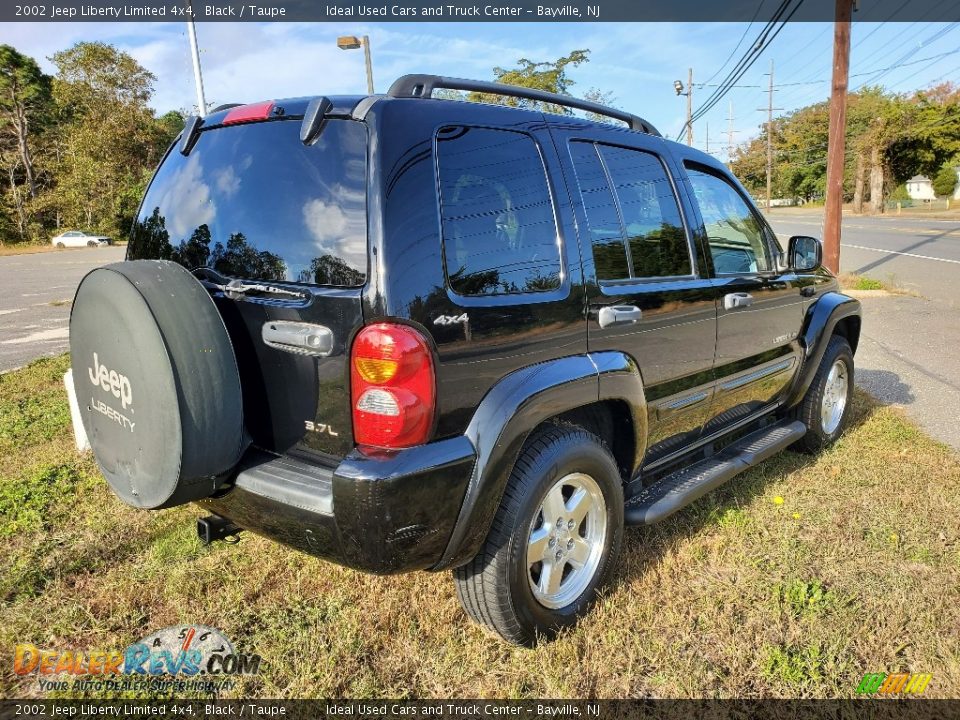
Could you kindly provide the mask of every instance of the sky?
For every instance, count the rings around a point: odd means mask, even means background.
[[[363,51],[336,48],[337,35],[370,35],[376,91],[382,92],[401,74],[420,72],[491,80],[493,66],[513,67],[519,58],[550,62],[576,49],[590,49],[590,62],[570,71],[574,95],[596,88],[613,94],[612,104],[647,118],[666,136],[676,137],[685,123],[686,98],[675,94],[674,80],[687,81],[688,67],[694,70],[693,108],[698,108],[751,45],[762,27],[745,23],[408,23],[345,23],[197,23],[197,30],[207,101],[217,104],[309,95],[366,92]],[[726,159],[731,104],[735,144],[755,137],[766,117],[770,63],[773,59],[776,115],[828,98],[832,63],[832,23],[789,23],[737,84],[708,114],[694,125],[694,144],[703,150],[709,136],[709,152]],[[48,56],[81,40],[107,41],[130,53],[158,78],[151,105],[158,111],[195,108],[196,98],[185,23],[144,23],[0,23],[0,40],[36,58],[47,73],[55,71]],[[894,92],[907,92],[947,80],[960,81],[960,23],[853,23],[850,89],[865,83],[881,84]]]

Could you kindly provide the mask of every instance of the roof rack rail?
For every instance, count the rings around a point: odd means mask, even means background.
[[[560,94],[498,83],[425,74],[408,74],[397,79],[391,86],[387,95],[396,98],[431,98],[433,91],[438,88],[479,92],[534,100],[582,110],[617,119],[627,124],[631,129],[657,136],[662,136],[651,123],[636,115],[596,103]]]

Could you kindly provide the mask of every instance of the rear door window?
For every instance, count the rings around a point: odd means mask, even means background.
[[[690,248],[672,185],[661,160],[654,154],[638,150],[585,142],[572,142],[570,147],[586,215],[598,280],[615,280],[686,276],[693,275]]]
[[[545,169],[538,147],[530,135],[514,131],[463,126],[448,126],[440,129],[437,136],[437,163],[439,179],[442,233],[447,277],[452,290],[463,296],[481,296],[550,291],[561,285],[561,262],[557,227]]]
[[[204,131],[188,157],[171,150],[150,185],[131,236],[128,259],[171,259],[192,270],[206,266],[227,277],[357,287],[365,282],[367,270],[366,211],[366,132],[364,124],[348,120],[330,120],[316,143],[306,148],[299,140],[300,121],[279,120]]]

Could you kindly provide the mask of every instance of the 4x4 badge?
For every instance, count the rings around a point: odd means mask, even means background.
[[[467,323],[469,319],[467,312],[457,316],[452,316],[442,315],[434,319],[434,325],[451,325],[463,323]]]

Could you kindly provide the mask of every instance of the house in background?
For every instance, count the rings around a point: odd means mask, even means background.
[[[912,200],[925,201],[936,199],[931,180],[927,177],[922,175],[916,175],[907,181],[906,188],[908,195]]]
[[[957,175],[957,182],[951,199],[960,200],[960,165],[954,168]]]

